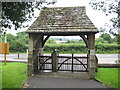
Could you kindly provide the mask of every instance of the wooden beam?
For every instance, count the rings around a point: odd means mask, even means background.
[[[50,36],[49,34],[43,41],[42,46],[43,47],[45,43]]]
[[[43,40],[43,36],[41,35],[36,35],[34,39],[35,43],[34,44],[34,48],[37,47],[42,47]]]
[[[95,54],[95,33],[90,33],[88,36],[89,47],[88,52],[89,57],[88,60],[88,70],[90,71],[88,71],[91,79],[93,79],[95,77],[95,73],[97,69],[97,60]]]
[[[95,34],[94,33],[90,33],[88,36],[89,48],[90,49],[95,49]]]
[[[29,45],[28,58],[28,67],[27,65],[28,69],[28,73],[27,71],[28,75],[29,76],[33,74],[33,49],[34,41],[33,43],[34,38],[33,40],[33,35],[31,34],[29,34]]]
[[[79,36],[83,39],[85,43],[87,48],[89,48],[89,45],[88,40],[85,36],[84,34],[80,34]]]
[[[29,50],[28,63],[29,63],[28,70],[28,75],[30,75],[34,74],[38,72],[38,55],[40,51],[42,54],[42,45],[43,39],[43,35],[35,34],[29,34],[30,38],[29,36]]]

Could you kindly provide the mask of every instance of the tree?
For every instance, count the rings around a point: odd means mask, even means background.
[[[67,40],[67,43],[79,43],[79,41],[69,40]]]
[[[2,24],[2,30],[6,29],[4,28],[8,28],[11,29],[9,28],[14,27],[16,31],[19,27],[20,28],[28,26],[27,24],[26,26],[22,24],[25,23],[23,22],[30,21],[34,15],[34,13],[35,9],[39,9],[40,10],[42,6],[43,3],[49,4],[53,4],[57,1],[53,0],[50,2],[46,2],[46,0],[41,0],[38,2],[2,2],[2,22],[1,20]]]
[[[28,44],[29,38],[27,33],[23,32],[19,32],[19,34],[18,32],[16,37],[18,42],[19,40],[19,44],[20,43],[25,45]]]
[[[94,10],[99,10],[103,11],[106,15],[107,16],[111,14],[116,14],[119,16],[117,17],[111,18],[110,21],[113,22],[113,28],[110,28],[109,32],[113,34],[113,36],[120,27],[120,1],[118,0],[110,0],[110,3],[109,0],[99,0],[101,1],[95,0],[91,0],[90,5],[91,3],[91,8],[92,6]]]
[[[10,43],[10,52],[26,52],[26,49],[28,49],[28,34],[24,32],[21,32],[17,33],[17,36],[15,36],[11,34],[7,34],[7,42]]]
[[[56,44],[55,40],[51,39],[48,39],[46,43],[49,44]]]
[[[3,37],[4,36],[0,35],[0,43],[3,42]]]
[[[7,35],[7,42],[15,41],[16,39],[16,37],[15,36],[11,34],[7,34],[6,37]]]
[[[105,40],[101,37],[97,38],[96,38],[95,42],[98,43],[107,43],[109,42]]]
[[[110,35],[106,33],[105,34],[101,34],[99,38],[103,38],[103,40],[109,42],[107,43],[112,43],[112,39]]]
[[[114,38],[113,37],[113,42],[118,43],[116,44],[120,44],[120,34],[116,34]]]

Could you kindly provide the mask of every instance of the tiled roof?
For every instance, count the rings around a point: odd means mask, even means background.
[[[45,32],[47,33],[51,32],[50,33],[54,32],[52,33],[59,32],[98,32],[98,31],[89,18],[86,14],[86,12],[85,7],[54,7],[52,8],[46,8],[41,10],[40,15],[36,20],[28,29],[26,32],[31,33],[37,32],[42,33],[42,32],[45,33]]]

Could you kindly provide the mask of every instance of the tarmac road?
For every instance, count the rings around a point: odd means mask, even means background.
[[[119,57],[118,59],[118,54],[96,54],[98,58],[98,63],[101,64],[115,64],[115,61],[119,59],[120,59]],[[7,57],[7,61],[20,61],[27,62],[27,59],[28,55],[26,54],[19,54],[19,58],[18,59],[18,54],[8,54]],[[4,59],[4,55],[2,54],[0,54],[0,61],[3,61]],[[71,56],[71,54],[59,54],[59,56]],[[86,54],[73,54],[76,56],[86,56]],[[44,54],[47,55],[51,55],[49,54]]]

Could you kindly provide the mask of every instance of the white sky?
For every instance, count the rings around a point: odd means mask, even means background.
[[[94,25],[98,28],[102,27],[106,24],[104,23],[109,23],[110,21],[108,20],[112,17],[113,17],[113,15],[111,16],[107,16],[103,13],[102,12],[102,11],[93,10],[89,3],[91,1],[89,0],[58,0],[56,1],[58,2],[53,5],[48,5],[48,7],[67,7],[82,6],[86,6],[86,13],[89,18],[90,18]],[[14,30],[8,30],[7,34],[8,33],[10,33],[14,35],[19,31],[26,31],[27,29],[28,28],[24,28],[20,30],[20,28],[18,31]],[[29,24],[32,24],[35,19],[34,17],[33,19],[30,23],[29,21]],[[35,14],[37,17],[39,14],[39,13],[37,10]],[[96,34],[96,37],[99,37],[100,34]],[[72,37],[73,38],[79,38],[77,37]],[[72,38],[70,37],[68,37],[68,38]]]

